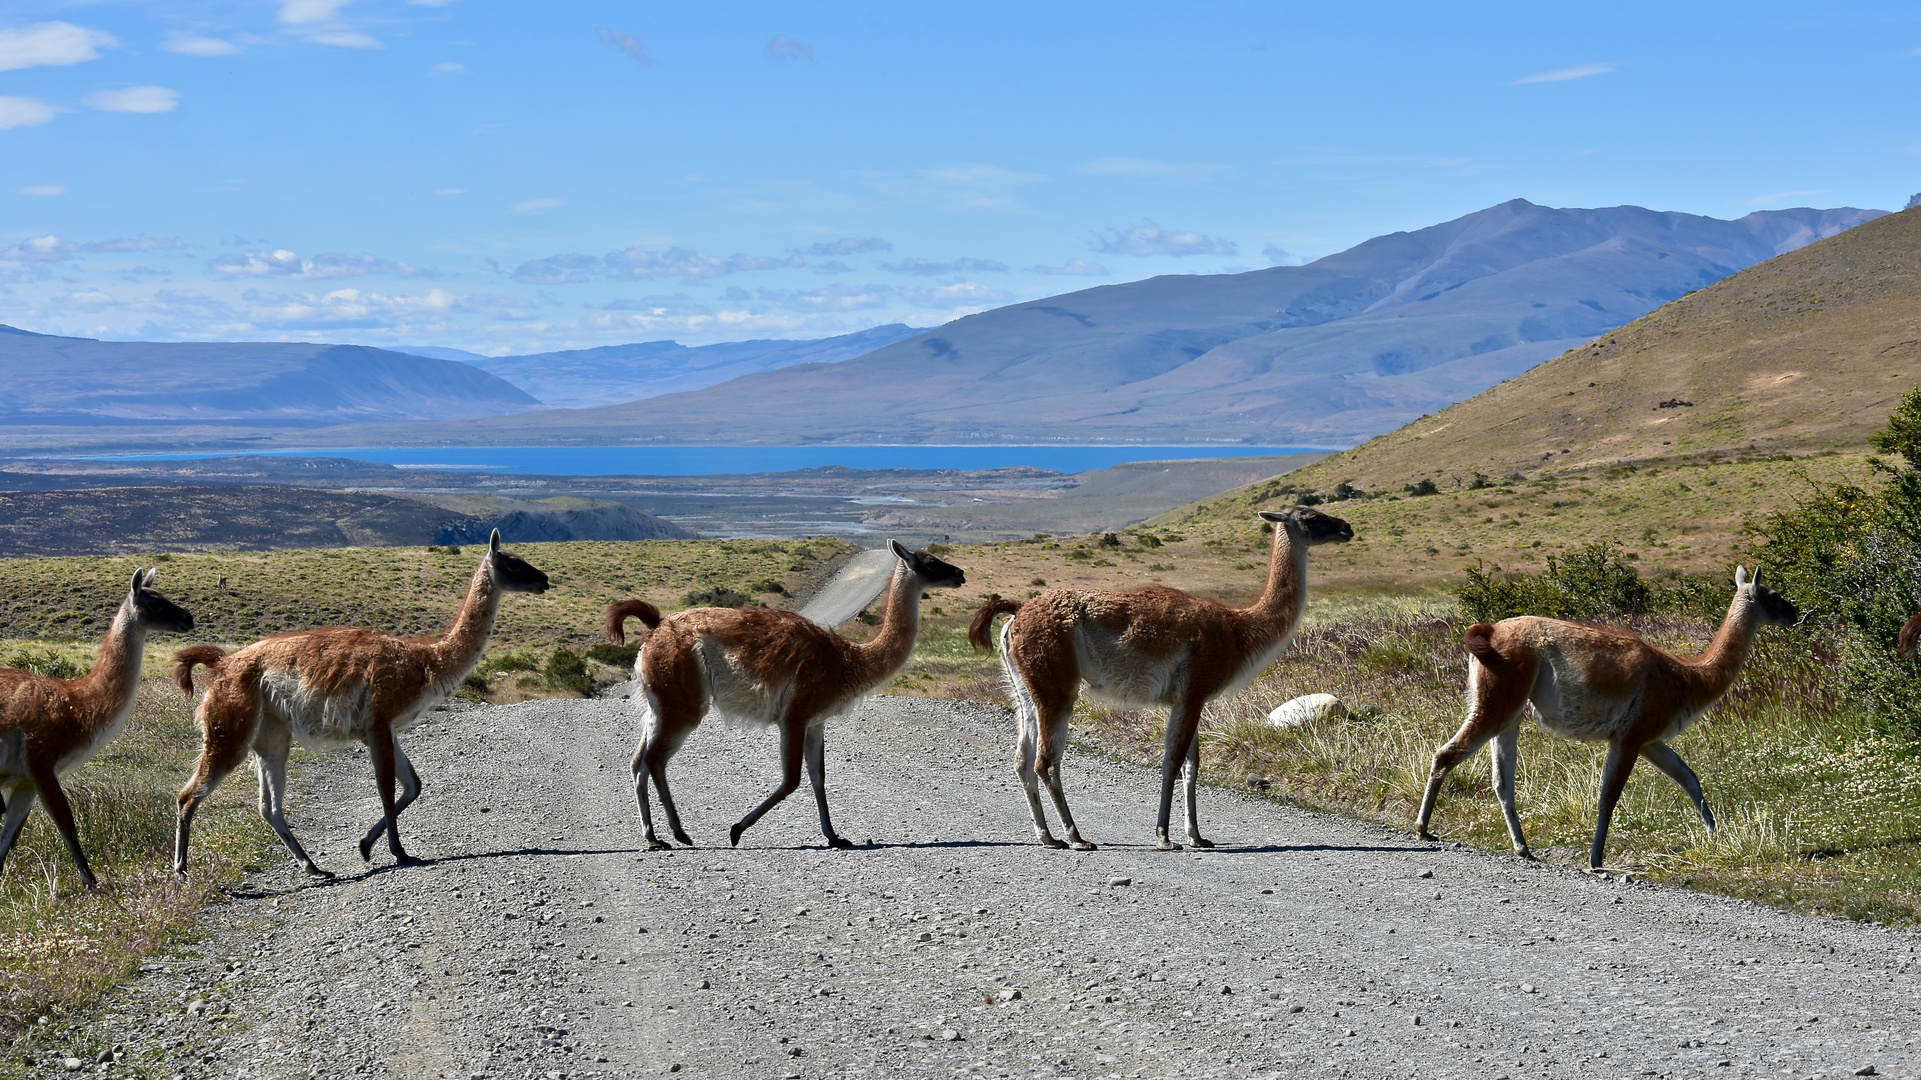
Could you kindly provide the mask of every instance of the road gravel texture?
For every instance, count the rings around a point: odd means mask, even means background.
[[[1156,852],[1150,844],[1156,773],[1074,753],[1066,766],[1080,824],[1099,852],[1048,851],[1035,844],[1012,767],[1012,716],[993,705],[877,697],[832,725],[827,746],[836,825],[860,847],[824,850],[805,788],[728,849],[727,827],[776,783],[772,735],[707,723],[673,762],[674,787],[697,848],[643,852],[627,771],[636,719],[618,690],[612,699],[443,707],[410,733],[408,749],[426,785],[401,827],[422,867],[362,866],[353,843],[378,812],[365,753],[324,758],[293,789],[294,826],[338,880],[312,883],[279,858],[206,917],[210,940],[188,954],[156,961],[95,1019],[93,1035],[119,1045],[119,1064],[45,1057],[36,1072],[203,1077],[473,1078],[954,1076],[1469,1077],[1913,1076],[1917,1071],[1916,936],[1411,840],[1410,835],[1212,788],[1200,800],[1213,851]]]

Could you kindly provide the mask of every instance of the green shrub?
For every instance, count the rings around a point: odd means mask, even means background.
[[[574,692],[583,697],[592,696],[593,683],[581,655],[563,646],[556,646],[550,654],[541,669],[542,679],[550,689]]]
[[[750,595],[725,586],[710,586],[687,593],[683,598],[683,604],[688,607],[708,607],[733,608],[750,606],[754,600]]]
[[[1467,580],[1456,593],[1465,614],[1474,621],[1491,622],[1523,614],[1570,620],[1630,617],[1649,613],[1655,609],[1655,593],[1611,543],[1596,543],[1563,556],[1548,555],[1546,570],[1537,575],[1510,575],[1498,578],[1478,565],[1467,570]]]
[[[631,670],[636,660],[640,646],[636,644],[622,645],[615,645],[609,642],[603,642],[590,647],[585,654],[587,659],[625,670]]]
[[[1438,494],[1439,490],[1433,479],[1425,478],[1415,483],[1405,486],[1406,493],[1411,496],[1426,496]]]
[[[1162,541],[1156,534],[1142,532],[1136,535],[1136,540],[1139,545],[1144,548],[1158,548],[1164,545]]]
[[[33,645],[22,645],[0,653],[0,667],[32,672],[43,676],[61,679],[73,679],[85,674],[86,669],[68,657],[50,648]]]

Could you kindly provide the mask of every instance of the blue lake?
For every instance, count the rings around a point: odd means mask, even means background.
[[[1262,456],[1312,452],[1318,448],[1226,446],[908,445],[904,446],[682,446],[385,449],[371,448],[277,451],[268,456],[349,458],[404,467],[479,470],[511,474],[672,476],[780,472],[835,465],[858,469],[986,469],[1025,466],[1075,473],[1134,461]],[[115,455],[114,460],[189,460],[232,455],[197,453],[193,454]]]

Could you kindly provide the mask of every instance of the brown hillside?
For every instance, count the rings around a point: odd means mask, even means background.
[[[1705,459],[1727,454],[1861,451],[1869,434],[1883,424],[1901,393],[1921,382],[1921,209],[1892,214],[1738,273],[1465,401],[1289,476],[1308,489],[1348,480],[1367,490],[1395,489],[1424,477],[1445,488],[1478,472],[1493,476],[1586,468],[1630,461]]]

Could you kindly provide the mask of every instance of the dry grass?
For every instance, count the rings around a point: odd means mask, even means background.
[[[397,633],[438,633],[452,620],[478,562],[480,547],[460,549],[362,548],[264,552],[44,558],[0,560],[0,637],[91,641],[105,632],[135,566],[159,566],[158,588],[197,616],[196,640],[245,643],[271,634],[328,625],[359,625]],[[766,602],[782,596],[761,586],[777,583],[791,593],[805,589],[854,548],[847,540],[821,538],[812,540],[582,542],[516,545],[512,548],[549,574],[554,587],[545,595],[513,595],[504,601],[493,637],[499,648],[587,646],[598,641],[604,609],[612,600],[637,596],[671,609],[690,591],[715,585],[742,587]]]

